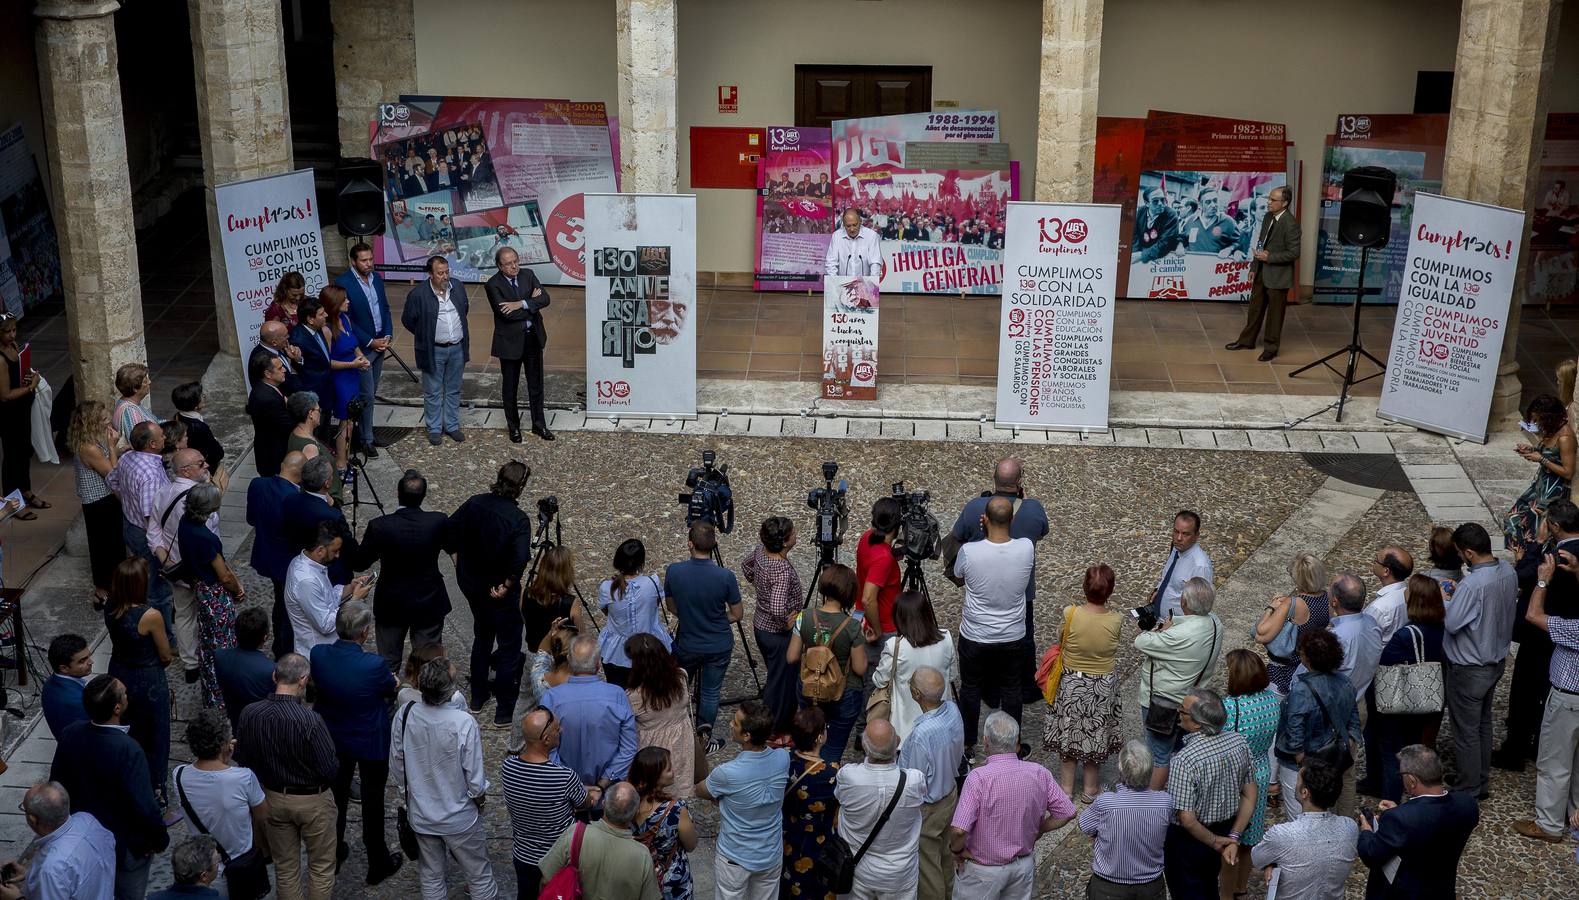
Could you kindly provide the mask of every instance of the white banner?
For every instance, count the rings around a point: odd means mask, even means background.
[[[1491,403],[1517,268],[1519,246],[1526,225],[1524,212],[1417,192],[1402,284],[1378,416],[1442,434],[1484,442]]]
[[[859,400],[876,400],[879,286],[876,278],[857,276],[824,276],[825,293],[823,321],[823,369],[821,395],[822,399]]]
[[[1012,202],[1007,206],[996,416],[999,427],[1011,426],[1075,430],[1103,430],[1108,426],[1109,380],[1113,354],[1115,293],[1121,206],[1113,205]]]
[[[226,265],[229,293],[243,368],[256,342],[265,311],[273,299],[275,287],[286,272],[297,271],[304,277],[307,296],[315,298],[328,281],[318,213],[313,169],[302,170],[215,187],[216,212]]]
[[[586,301],[587,415],[611,417],[648,416],[694,417],[696,413],[696,204],[694,195],[616,194],[585,194]]]

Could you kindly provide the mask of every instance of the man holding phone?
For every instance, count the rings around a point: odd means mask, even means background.
[[[67,792],[58,782],[49,781],[36,784],[27,791],[22,802],[27,825],[38,837],[24,856],[29,862],[11,861],[0,868],[0,899],[68,897],[84,900],[108,900],[114,894],[116,849],[114,836],[87,812],[72,813]]]
[[[1168,620],[1181,612],[1180,596],[1184,585],[1193,578],[1202,578],[1209,584],[1213,584],[1213,569],[1211,559],[1199,543],[1201,519],[1197,513],[1187,509],[1178,511],[1174,517],[1170,551],[1164,564],[1163,575],[1148,600],[1148,604],[1159,619]]]

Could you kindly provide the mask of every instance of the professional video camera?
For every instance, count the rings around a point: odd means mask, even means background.
[[[545,531],[548,525],[559,513],[559,502],[556,496],[550,495],[539,499],[537,503],[538,515],[538,525],[539,533]]]
[[[892,484],[892,497],[900,503],[902,528],[901,533],[895,543],[895,555],[903,554],[908,560],[916,562],[939,558],[941,549],[939,521],[930,512],[927,506],[930,496],[926,491],[906,491],[903,481]]]
[[[810,490],[807,496],[807,507],[817,512],[816,541],[820,548],[832,549],[840,545],[847,526],[847,507],[846,502],[847,482],[841,478],[836,488],[833,482],[839,468],[837,461],[827,461],[822,464],[822,474],[825,482],[824,486]]]
[[[733,530],[734,506],[726,465],[715,466],[716,454],[712,449],[702,450],[702,466],[688,469],[685,485],[691,492],[678,495],[678,502],[687,506],[686,525],[701,521],[709,522],[722,533],[726,534]]]
[[[365,410],[365,401],[363,397],[359,395],[349,399],[347,403],[347,419],[354,423],[358,423],[363,417]]]

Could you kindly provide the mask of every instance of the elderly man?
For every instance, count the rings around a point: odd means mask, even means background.
[[[834,233],[825,254],[825,274],[837,276],[859,276],[880,277],[882,269],[882,254],[878,235],[873,230],[862,225],[859,211],[852,207],[845,210],[841,218],[842,227]]]
[[[1351,573],[1341,573],[1334,577],[1329,589],[1330,618],[1328,628],[1338,639],[1344,653],[1343,663],[1338,671],[1346,676],[1354,687],[1357,701],[1369,691],[1378,664],[1383,644],[1380,638],[1381,630],[1376,621],[1364,612],[1365,585],[1359,577]],[[1302,663],[1295,671],[1296,676],[1309,671]]]
[[[1001,710],[988,716],[983,730],[987,761],[966,777],[951,825],[950,846],[960,866],[955,885],[955,896],[993,900],[1000,897],[1027,900],[1035,894],[1034,846],[1040,835],[1057,829],[1075,816],[1075,807],[1043,765],[1016,756],[1020,741],[1020,725]]]
[[[1177,712],[1186,693],[1208,679],[1224,646],[1224,627],[1212,611],[1216,594],[1208,581],[1193,577],[1182,586],[1180,594],[1180,615],[1161,621],[1156,630],[1137,635],[1134,646],[1143,656],[1140,670],[1138,703],[1145,728],[1145,736],[1153,759],[1152,790],[1162,790],[1166,784],[1171,757],[1182,741]]]
[[[1436,751],[1419,744],[1406,747],[1397,755],[1406,799],[1400,806],[1384,799],[1378,803],[1376,817],[1358,816],[1359,829],[1357,853],[1370,869],[1366,895],[1371,900],[1404,900],[1408,898],[1445,898],[1458,896],[1456,879],[1461,856],[1480,819],[1478,804],[1468,791],[1448,791],[1443,783],[1443,768]]]
[[[254,430],[254,457],[259,476],[268,477],[278,473],[280,461],[288,450],[288,443],[295,421],[288,411],[285,388],[288,375],[283,360],[277,357],[266,354],[252,357],[247,373],[252,385],[245,408]]]
[[[303,462],[300,482],[301,492],[285,497],[282,508],[285,535],[291,542],[293,551],[305,550],[315,541],[319,525],[326,522],[334,524],[343,540],[342,553],[331,569],[330,577],[336,583],[346,583],[352,580],[352,563],[358,552],[357,541],[333,495],[337,487],[342,486],[332,458],[326,455],[319,455]],[[297,397],[311,397],[305,391]]]
[[[171,587],[176,639],[188,683],[195,683],[199,678],[197,610],[191,572],[181,565],[181,554],[177,534],[178,526],[185,513],[187,497],[197,485],[209,483],[210,475],[207,464],[199,450],[181,449],[173,454],[170,468],[174,477],[160,489],[145,528],[149,545]],[[214,512],[204,523],[217,537],[219,531],[219,512]]]
[[[1185,697],[1179,713],[1180,726],[1187,735],[1182,749],[1174,757],[1168,784],[1176,818],[1164,843],[1164,873],[1171,897],[1212,897],[1218,894],[1218,876],[1225,863],[1230,868],[1237,865],[1240,835],[1249,823],[1256,805],[1257,787],[1249,746],[1242,734],[1223,730],[1228,718],[1220,696],[1213,690],[1198,687]]]
[[[268,807],[264,833],[275,866],[278,895],[282,900],[299,900],[303,897],[301,855],[305,844],[309,883],[308,896],[315,900],[326,900],[332,892],[336,875],[335,808],[330,790],[340,765],[332,736],[320,714],[306,706],[304,697],[310,672],[309,660],[291,652],[276,661],[274,674],[275,692],[264,701],[253,703],[241,713],[234,761],[251,769],[264,789]]]
[[[107,486],[120,497],[123,510],[123,538],[131,555],[143,557],[149,567],[148,604],[161,612],[172,642],[177,643],[170,585],[161,574],[161,562],[151,549],[147,530],[151,519],[158,516],[157,502],[161,492],[170,482],[163,463],[164,434],[159,425],[152,422],[142,422],[133,427],[129,438],[131,449],[121,455],[106,479]]]
[[[918,895],[923,900],[941,900],[951,895],[954,870],[948,844],[948,831],[957,803],[956,775],[963,752],[964,734],[961,716],[953,701],[944,699],[946,684],[943,674],[933,667],[922,666],[911,675],[909,693],[922,712],[913,723],[911,732],[901,745],[899,763],[901,768],[921,772],[925,786],[923,797]]]
[[[1318,900],[1343,896],[1345,883],[1355,860],[1358,832],[1355,821],[1332,813],[1342,790],[1342,777],[1333,767],[1322,760],[1307,758],[1299,773],[1296,784],[1297,798],[1303,810],[1295,820],[1271,826],[1252,851],[1253,865],[1265,870],[1268,883],[1275,868],[1278,877],[1277,896],[1297,900]]]
[[[732,732],[741,749],[735,758],[716,767],[695,789],[696,797],[719,804],[720,816],[714,875],[719,897],[734,900],[771,900],[778,896],[783,859],[782,842],[782,805],[789,779],[790,758],[787,750],[767,747],[773,723],[772,713],[760,701],[748,700],[740,704],[731,722]]]
[[[863,732],[864,762],[846,765],[837,772],[834,796],[839,805],[838,833],[849,847],[865,849],[856,865],[852,889],[848,896],[854,900],[916,896],[919,872],[916,863],[928,782],[920,770],[901,768],[897,763],[899,738],[887,719],[871,719]]]
[[[519,897],[537,897],[542,882],[541,861],[551,848],[555,838],[572,825],[575,811],[596,805],[601,796],[599,789],[585,787],[575,772],[551,759],[560,742],[561,724],[552,711],[539,707],[526,714],[522,722],[523,745],[519,753],[506,756],[501,768],[503,786],[512,832],[512,861],[517,877]]]
[[[317,527],[315,540],[291,562],[287,574],[286,607],[295,639],[295,652],[307,658],[317,645],[331,643],[336,640],[335,622],[342,603],[348,599],[363,600],[371,590],[368,576],[360,576],[347,584],[332,583],[330,566],[339,558],[343,544],[340,530],[334,522],[320,522]]]
[[[473,716],[450,703],[457,682],[454,664],[443,656],[428,662],[417,676],[422,702],[405,704],[396,715],[391,737],[390,774],[405,800],[411,824],[420,848],[418,863],[420,884],[424,900],[441,900],[447,896],[447,861],[454,860],[474,900],[494,900],[499,894],[487,853],[487,833],[481,814],[489,784],[484,771],[480,732]]]
[[[541,311],[550,305],[551,299],[531,269],[521,267],[518,251],[502,246],[495,254],[496,273],[485,284],[485,296],[493,312],[494,325],[491,354],[500,360],[504,407],[509,439],[516,444],[522,441],[518,392],[523,367],[526,375],[532,432],[544,440],[555,440],[546,423],[543,389],[543,362],[547,338]]]
[[[389,765],[390,730],[389,707],[399,684],[380,656],[363,650],[373,628],[374,615],[364,602],[353,600],[342,604],[334,620],[338,641],[313,646],[310,657],[312,681],[318,691],[315,708],[327,724],[336,747],[339,769],[332,790],[337,808],[337,860],[342,863],[350,853],[345,838],[347,812],[354,772],[361,771],[362,841],[368,857],[367,885],[376,885],[400,868],[404,857],[389,850],[384,831],[384,801]]]
[[[289,343],[289,326],[283,321],[265,321],[259,329],[259,342],[252,350],[248,359],[249,372],[257,361],[264,360],[259,367],[265,367],[270,358],[279,358],[286,376],[280,386],[281,393],[288,396],[302,388],[299,370],[302,360],[301,349]]]
[[[430,444],[438,446],[444,433],[458,443],[466,439],[460,428],[459,414],[462,373],[469,356],[468,299],[464,285],[451,281],[448,261],[443,256],[431,256],[424,265],[428,276],[408,293],[401,317],[403,326],[414,335],[414,350],[417,366],[422,372],[424,416]]]
[[[1372,573],[1381,586],[1377,591],[1372,601],[1364,610],[1379,626],[1381,644],[1384,648],[1395,632],[1409,622],[1406,607],[1406,584],[1414,569],[1412,556],[1406,549],[1393,545],[1389,545],[1378,550],[1372,564]]]
[[[28,828],[37,836],[13,864],[26,873],[13,877],[23,879],[23,889],[19,891],[14,880],[0,886],[0,900],[14,900],[24,896],[33,900],[111,900],[115,890],[116,848],[114,837],[90,814],[83,812],[72,813],[66,789],[56,781],[34,784],[24,795],[22,806]]]
[[[171,855],[171,865],[174,882],[170,888],[149,895],[147,900],[182,900],[186,898],[218,898],[222,896],[219,891],[209,886],[218,879],[222,863],[220,853],[213,837],[200,834],[186,839],[176,846]]]
[[[246,523],[254,528],[254,540],[250,563],[256,572],[271,581],[275,592],[272,616],[274,636],[273,650],[276,658],[294,649],[294,635],[284,604],[284,587],[289,565],[296,552],[287,534],[283,512],[287,500],[299,492],[302,469],[305,459],[300,452],[293,451],[285,455],[275,476],[258,475],[247,486]]]
[[[635,840],[632,830],[641,800],[635,788],[623,781],[611,786],[604,798],[602,820],[590,825],[573,824],[563,829],[542,860],[542,877],[550,879],[568,864],[577,833],[582,834],[578,863],[579,885],[587,900],[658,900],[660,894],[651,853],[646,846]],[[740,896],[725,893],[721,884],[718,896]]]
[[[1487,799],[1493,742],[1492,702],[1497,683],[1503,675],[1511,642],[1518,601],[1517,577],[1510,563],[1492,557],[1490,538],[1483,526],[1468,522],[1455,529],[1453,542],[1469,566],[1448,607],[1444,628],[1444,684],[1448,717],[1452,726],[1459,778],[1453,789],[1481,800]]]
[[[569,664],[571,676],[565,683],[550,688],[543,696],[542,705],[560,720],[561,738],[554,759],[576,772],[584,785],[606,788],[612,783],[624,779],[638,748],[635,717],[624,690],[600,679],[601,660],[595,635],[582,634],[571,643]]]
[[[1136,261],[1143,262],[1153,261],[1171,252],[1179,243],[1179,216],[1168,204],[1168,193],[1161,187],[1154,187],[1146,192],[1147,204],[1137,211],[1134,232],[1134,248]]]
[[[1113,791],[1100,794],[1078,817],[1077,825],[1082,832],[1093,837],[1092,875],[1087,888],[1087,900],[1162,900],[1166,895],[1164,876],[1164,846],[1172,815],[1172,798],[1167,792],[1149,789],[1152,766],[1150,750],[1142,739],[1130,739],[1121,750],[1118,757],[1119,782]]]
[[[1264,351],[1257,359],[1264,363],[1275,358],[1279,350],[1281,333],[1289,290],[1297,287],[1298,261],[1301,251],[1299,219],[1289,211],[1293,190],[1287,186],[1277,186],[1266,197],[1266,211],[1252,249],[1247,246],[1251,256],[1251,288],[1245,326],[1235,341],[1226,346],[1228,350],[1252,349],[1265,320]],[[1233,221],[1225,217],[1223,221],[1227,228],[1234,229]],[[1208,204],[1207,192],[1202,191],[1203,208]],[[1202,225],[1215,233],[1216,226]],[[1196,234],[1189,235],[1194,244]],[[1247,235],[1236,240],[1249,240]]]

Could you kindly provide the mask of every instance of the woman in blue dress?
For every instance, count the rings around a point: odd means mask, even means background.
[[[320,291],[320,299],[328,316],[327,333],[323,336],[330,350],[330,365],[334,387],[334,415],[339,424],[335,440],[336,466],[342,469],[346,466],[348,445],[351,423],[349,413],[350,401],[361,397],[361,371],[370,367],[370,361],[363,355],[347,314],[348,298],[345,289],[336,285],[329,285]]]

